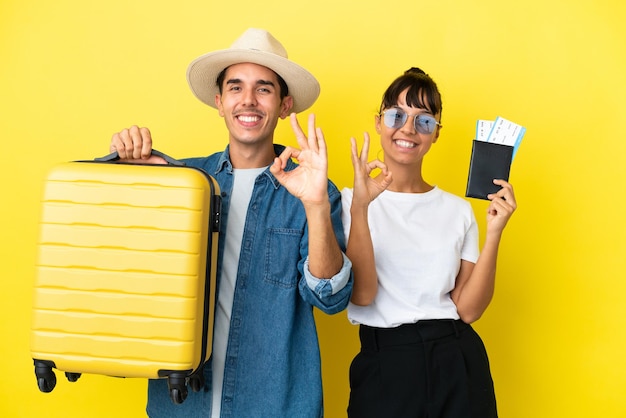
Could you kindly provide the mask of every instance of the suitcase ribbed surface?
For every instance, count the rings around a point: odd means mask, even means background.
[[[210,180],[200,171],[182,167],[72,162],[59,165],[50,172],[44,188],[34,295],[31,352],[33,358],[53,361],[59,370],[82,373],[95,373],[116,376],[157,378],[159,369],[174,370],[196,369],[206,358],[201,358],[204,310],[205,281],[213,287],[215,282],[206,280],[211,197]]]

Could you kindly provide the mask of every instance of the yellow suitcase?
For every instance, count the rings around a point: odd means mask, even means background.
[[[204,171],[187,166],[155,150],[168,161],[169,165],[144,165],[120,163],[115,154],[94,160],[63,163],[53,167],[45,181],[35,277],[31,336],[31,351],[39,389],[43,392],[51,392],[57,383],[53,368],[64,371],[69,381],[76,381],[83,372],[119,377],[168,378],[171,401],[178,404],[186,400],[188,385],[197,392],[204,384],[201,369],[211,353],[216,286],[215,279],[221,196],[216,181]]]

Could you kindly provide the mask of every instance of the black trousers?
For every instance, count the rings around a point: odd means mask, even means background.
[[[459,320],[428,320],[393,328],[375,328],[361,325],[359,332],[361,343],[361,350],[352,362],[350,369],[350,397],[347,416],[354,418],[497,418],[495,394],[487,354],[482,340],[472,327]]]

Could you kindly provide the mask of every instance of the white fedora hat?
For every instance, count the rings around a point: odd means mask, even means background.
[[[215,96],[219,91],[216,81],[218,74],[229,66],[240,63],[254,63],[269,68],[279,75],[286,83],[290,94],[293,98],[293,106],[292,111],[297,113],[307,109],[315,102],[320,93],[320,85],[314,76],[304,68],[289,60],[287,52],[280,42],[265,30],[250,28],[243,33],[228,49],[220,50],[205,54],[192,61],[187,70],[187,80],[192,91],[197,98],[211,107],[215,107]]]

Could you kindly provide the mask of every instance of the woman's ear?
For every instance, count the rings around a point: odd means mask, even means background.
[[[375,129],[376,131],[380,136],[381,132],[381,117],[380,115],[376,115],[374,116],[375,120]]]
[[[442,130],[442,126],[437,126],[434,138],[433,137],[432,143],[436,143],[437,140],[439,136],[440,130],[441,128]]]

